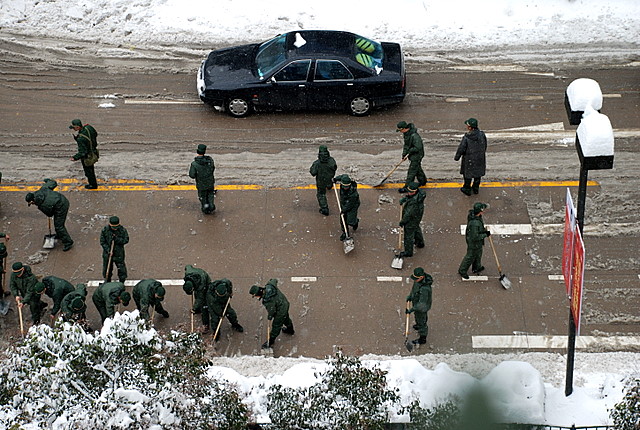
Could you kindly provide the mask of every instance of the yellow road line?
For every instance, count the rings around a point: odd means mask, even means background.
[[[165,185],[150,183],[138,180],[111,180],[105,183],[100,181],[98,190],[85,190],[89,192],[114,191],[191,191],[196,190],[195,185]],[[503,182],[483,182],[480,187],[487,188],[512,188],[535,187],[575,187],[579,186],[579,181],[505,181]],[[39,190],[41,184],[26,183],[22,184],[0,185],[0,192],[26,192]],[[84,190],[83,184],[74,179],[59,179],[57,191]],[[268,188],[260,185],[246,184],[244,185],[220,185],[215,188],[218,190],[260,190]],[[431,182],[422,187],[431,189],[458,188],[463,184],[459,182]],[[358,184],[359,189],[397,189],[405,185],[401,183],[390,183],[377,188],[370,185]],[[273,187],[274,190],[286,190],[315,189],[315,185],[307,185],[292,187]],[[588,181],[588,186],[599,186],[598,181]]]

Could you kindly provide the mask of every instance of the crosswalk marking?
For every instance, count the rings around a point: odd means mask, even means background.
[[[533,232],[531,224],[485,224],[485,228],[493,234],[504,235],[529,235]],[[460,225],[460,229],[461,235],[465,235],[466,229],[466,225]]]
[[[472,336],[472,342],[473,348],[494,348],[499,349],[503,348],[530,349],[567,349],[567,336],[535,335],[519,334],[517,335],[498,335]],[[627,350],[640,347],[640,336],[578,336],[576,339],[576,349],[590,349]]]
[[[377,279],[378,282],[401,282],[403,281],[403,277],[399,276],[378,276]]]
[[[291,282],[315,282],[317,281],[317,277],[309,276],[311,277],[291,277]]]

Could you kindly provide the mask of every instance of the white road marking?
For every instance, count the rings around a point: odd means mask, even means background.
[[[637,231],[640,227],[640,223],[608,223],[604,224],[587,224],[584,228],[584,235],[593,236],[605,236],[612,231]],[[533,226],[533,233],[540,235],[560,234],[564,234],[564,224],[542,224]]]
[[[445,99],[445,101],[451,103],[468,102],[469,100],[468,98],[458,97],[449,97]]]
[[[620,94],[603,94],[603,98],[622,98],[622,95]]]
[[[519,65],[488,65],[485,64],[481,65],[465,65],[453,66],[449,68],[455,70],[472,71],[479,71],[502,72],[526,72],[526,70],[523,66]]]
[[[184,100],[141,100],[125,99],[124,102],[125,104],[140,105],[169,104],[168,105],[172,104],[191,105],[200,104],[204,104],[200,101]]]
[[[291,277],[291,282],[315,282],[317,281],[317,277]]]
[[[476,336],[472,336],[472,342],[473,348],[506,348],[529,349],[567,349],[567,336],[556,336],[528,335],[524,334],[522,335],[510,335]],[[640,347],[640,336],[576,336],[576,349],[602,349],[625,350]]]
[[[401,282],[403,281],[403,277],[397,276],[378,276],[377,279],[378,282]]]
[[[565,131],[564,122],[555,122],[553,123],[543,124],[527,126],[497,130],[495,130],[499,132],[512,131]]]
[[[466,282],[471,281],[488,281],[488,276],[482,275],[472,275],[468,277],[470,278],[468,279],[466,279],[462,278],[462,280]]]
[[[564,277],[561,273],[560,275],[548,275],[548,279],[551,281],[564,281]]]
[[[531,224],[485,224],[485,228],[489,230],[491,234],[506,235],[529,235],[533,233],[532,226]],[[461,235],[465,235],[466,229],[466,225],[461,225],[460,227]]]
[[[539,95],[535,95],[533,96],[524,96],[520,99],[522,100],[527,101],[541,100],[544,100],[544,96]]]
[[[176,286],[181,286],[184,284],[184,280],[182,279],[169,280],[165,279],[164,280],[160,279],[159,281],[165,286],[175,285]],[[89,287],[97,287],[101,284],[105,282],[104,280],[92,280],[85,283]],[[135,286],[135,285],[142,280],[125,280],[125,287],[131,286]]]

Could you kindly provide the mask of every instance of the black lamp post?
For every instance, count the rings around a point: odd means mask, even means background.
[[[580,234],[583,235],[587,184],[589,170],[613,169],[614,141],[612,128],[608,116],[598,113],[602,106],[602,94],[597,81],[582,78],[574,81],[569,85],[565,94],[565,105],[569,119],[570,125],[578,125],[575,144],[581,164],[578,194],[578,202],[576,218]],[[569,396],[573,390],[573,377],[576,334],[576,327],[570,305],[566,380],[565,395]],[[577,299],[572,296],[571,300]]]

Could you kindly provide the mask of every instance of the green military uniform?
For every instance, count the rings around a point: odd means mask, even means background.
[[[191,163],[189,171],[189,176],[196,180],[196,186],[201,206],[202,213],[208,214],[212,213],[216,208],[214,203],[215,191],[215,179],[214,175],[215,167],[214,161],[212,157],[205,155],[207,147],[203,144],[199,144],[197,148],[197,155]]]
[[[72,247],[74,242],[66,229],[65,224],[69,208],[69,201],[64,195],[54,190],[57,186],[57,182],[46,178],[44,185],[39,190],[34,193],[27,193],[25,199],[30,205],[35,204],[40,211],[49,217],[53,217],[53,221],[57,238],[63,243],[63,251],[68,251]]]
[[[165,289],[160,282],[154,279],[144,279],[136,284],[133,289],[133,297],[137,308],[140,312],[140,316],[147,320],[150,320],[149,307],[153,308],[159,314],[166,318],[169,318],[169,313],[163,308],[162,304],[165,294]]]
[[[324,215],[329,215],[329,209],[326,195],[327,191],[332,189],[333,185],[333,181],[332,181],[337,169],[337,165],[333,157],[331,157],[327,146],[321,145],[319,148],[318,159],[314,161],[310,169],[310,174],[316,178],[316,194],[318,203],[320,208],[319,211]]]
[[[88,185],[84,185],[86,189],[97,189],[97,180],[95,174],[94,164],[99,156],[99,151],[97,147],[97,131],[91,125],[87,124],[83,125],[79,119],[74,119],[69,127],[71,130],[79,127],[78,134],[74,136],[79,151],[73,156],[73,160],[80,160],[82,164],[85,175],[88,181]]]
[[[113,264],[117,265],[118,273],[118,278],[120,282],[124,283],[127,277],[127,269],[125,263],[125,251],[124,247],[129,241],[129,236],[126,228],[120,225],[118,216],[112,216],[109,220],[109,225],[104,227],[101,232],[100,239],[100,244],[103,250],[102,259],[103,257],[103,277],[107,282],[111,282],[112,268]],[[109,267],[109,258],[112,242],[114,243],[113,250],[113,255],[111,259],[111,267]]]
[[[5,291],[4,287],[6,272],[6,263],[8,255],[6,244],[4,242],[0,242],[0,302],[5,296],[10,294],[9,291]],[[7,240],[5,233],[0,232],[0,238]]]
[[[425,273],[421,267],[416,267],[411,277],[414,281],[411,292],[407,297],[406,301],[412,304],[407,306],[406,313],[414,313],[416,323],[414,327],[418,332],[420,337],[412,342],[415,344],[422,344],[426,343],[426,338],[428,334],[428,312],[431,308],[432,304],[432,284],[433,280],[431,276]]]
[[[404,143],[403,147],[402,158],[408,157],[410,164],[407,172],[407,176],[404,187],[399,190],[401,192],[406,192],[409,183],[417,180],[420,186],[427,184],[427,179],[421,165],[421,162],[424,156],[424,148],[422,139],[418,133],[417,129],[413,123],[407,123],[403,120],[397,124],[397,131],[407,130],[403,132]]]
[[[345,174],[337,176],[333,180],[334,183],[340,183],[340,191],[339,196],[341,209],[347,226],[351,226],[354,231],[356,231],[359,223],[358,214],[358,209],[360,205],[360,200],[356,182],[351,180],[349,176]],[[344,226],[340,223],[343,233],[340,240],[344,240],[347,236],[346,232],[344,232]]]
[[[124,306],[128,305],[131,297],[129,293],[125,291],[125,285],[121,282],[105,282],[98,287],[94,292],[92,296],[92,300],[100,315],[103,323],[108,318],[112,318],[115,314],[115,307],[121,302]]]
[[[467,252],[462,261],[457,272],[465,279],[469,279],[467,272],[470,266],[473,273],[480,273],[484,268],[481,263],[484,243],[484,239],[490,235],[490,232],[486,230],[481,214],[488,205],[481,203],[475,203],[473,209],[469,211],[467,225],[465,235],[467,246]]]
[[[232,325],[233,329],[239,332],[243,332],[243,328],[238,322],[237,313],[231,306],[229,302],[233,294],[232,282],[224,277],[223,279],[214,281],[209,284],[206,294],[206,302],[208,307],[210,318],[210,323],[212,330],[216,330],[221,318],[226,317]],[[218,340],[220,333],[216,339]]]
[[[65,322],[81,322],[86,320],[86,302],[87,290],[85,284],[77,284],[76,288],[63,297],[61,304],[61,311],[62,317]]]
[[[41,316],[47,304],[41,300],[41,294],[37,293],[35,289],[43,286],[32,272],[30,267],[17,262],[12,265],[12,273],[10,281],[10,290],[17,302],[25,305],[29,305],[33,324],[39,324]]]
[[[75,290],[74,286],[67,281],[61,278],[53,276],[48,276],[42,279],[45,289],[44,291],[47,296],[51,298],[53,302],[53,306],[51,310],[51,315],[53,316],[57,315],[61,308],[62,301],[65,296]]]
[[[399,256],[404,257],[409,257],[413,255],[414,245],[420,248],[424,248],[425,244],[420,224],[424,213],[424,202],[426,195],[419,187],[417,183],[411,182],[408,187],[408,194],[400,200],[400,204],[403,205],[402,217],[399,224],[404,230],[404,249]]]
[[[270,279],[268,283],[264,287],[252,286],[249,292],[252,296],[256,296],[260,298],[268,313],[268,321],[273,320],[271,328],[269,340],[261,346],[265,349],[271,347],[274,343],[281,330],[285,333],[293,335],[295,332],[293,324],[289,314],[289,302],[283,293],[277,287],[278,279]]]
[[[210,317],[206,300],[206,293],[208,286],[211,282],[211,279],[208,273],[202,269],[194,267],[191,265],[186,265],[185,268],[184,283],[183,288],[186,294],[193,295],[193,306],[191,312],[195,314],[200,313],[204,330],[206,333],[210,328]]]

